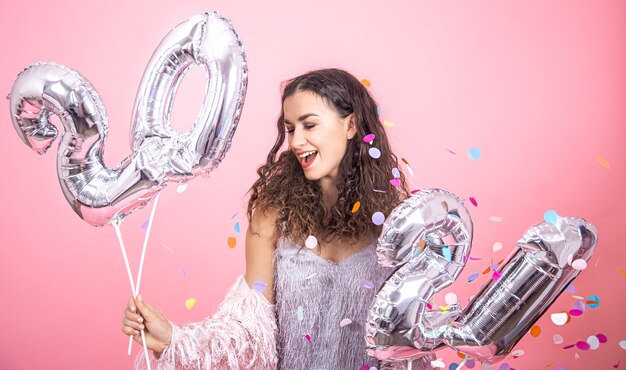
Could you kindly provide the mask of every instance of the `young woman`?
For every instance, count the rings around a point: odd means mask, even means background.
[[[376,239],[382,228],[371,221],[375,211],[387,215],[408,193],[404,176],[400,172],[397,187],[390,182],[398,165],[378,116],[378,107],[365,87],[352,74],[336,69],[326,69],[307,73],[290,80],[283,92],[281,113],[277,122],[278,136],[265,164],[258,171],[259,178],[252,186],[248,209],[249,227],[246,237],[246,273],[234,285],[214,316],[201,322],[179,326],[170,322],[156,309],[141,299],[129,300],[121,330],[141,344],[139,330],[144,329],[148,348],[153,351],[153,368],[167,369],[182,368],[334,369],[403,368],[401,363],[381,363],[366,354],[364,337],[367,312],[376,292],[393,270],[378,266],[376,252]],[[430,357],[413,361],[412,369],[428,368]],[[364,142],[364,137],[375,134],[373,141]],[[140,355],[135,364],[142,366],[145,361]],[[286,138],[289,149],[280,152]],[[370,148],[376,148],[381,155],[376,155]]]

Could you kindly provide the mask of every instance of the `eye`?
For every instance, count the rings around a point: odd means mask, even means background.
[[[294,128],[289,127],[285,127],[285,130],[287,134],[292,134],[294,132]]]
[[[305,123],[304,125],[305,129],[309,130],[315,127],[317,125],[314,123]]]

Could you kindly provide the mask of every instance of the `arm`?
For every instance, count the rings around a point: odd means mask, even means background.
[[[277,328],[273,302],[273,276],[274,270],[273,255],[277,238],[274,231],[274,214],[258,211],[253,214],[250,226],[246,235],[246,277],[240,276],[212,317],[197,323],[191,323],[180,326],[171,323],[172,327],[171,341],[161,354],[157,354],[151,359],[152,369],[175,369],[179,368],[210,369],[222,368],[229,369],[249,368],[260,369],[275,369],[277,365],[276,340]],[[142,352],[137,358],[135,364],[136,369],[145,369],[145,359]],[[264,282],[266,286],[261,295],[255,287],[255,282]],[[137,308],[142,312],[139,303]]]

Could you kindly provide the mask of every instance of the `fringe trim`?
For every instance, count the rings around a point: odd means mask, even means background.
[[[278,360],[276,346],[277,328],[275,306],[270,304],[263,295],[249,288],[242,274],[230,290],[212,318],[207,318],[200,322],[178,326],[172,323],[173,330],[170,344],[157,359],[151,351],[149,357],[152,369],[158,370],[203,369],[276,369]],[[147,370],[145,357],[142,350],[135,360],[135,370]]]

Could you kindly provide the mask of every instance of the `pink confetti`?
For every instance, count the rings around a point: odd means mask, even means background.
[[[395,179],[390,180],[390,182],[393,186],[398,187],[400,183],[399,184],[399,179],[397,178],[393,178]]]
[[[311,339],[310,335],[306,334],[308,335],[305,335],[306,340],[307,340],[311,343],[312,343],[311,340]]]
[[[585,341],[577,341],[576,343],[576,347],[584,351],[586,351],[590,349],[590,345]]]
[[[447,149],[448,152],[454,155],[455,155],[457,154],[453,151],[449,149]]]
[[[501,276],[501,274],[499,272],[495,271],[493,271],[492,280],[497,281]]]
[[[580,310],[576,309],[573,309],[569,311],[570,315],[573,316],[580,316],[584,313]]]
[[[371,143],[375,140],[376,137],[375,134],[369,134],[364,137],[363,138],[363,142],[372,144]]]
[[[477,207],[477,202],[475,198],[471,197],[469,197],[470,202],[476,207]]]
[[[481,258],[475,257],[471,257],[470,255],[469,260],[474,261],[478,261],[483,259]]]
[[[576,346],[576,344],[571,344],[573,345],[569,345],[562,348],[564,349],[568,349],[572,348]]]
[[[598,339],[600,343],[606,343],[608,339],[606,336],[607,335],[601,334],[597,334],[596,336]]]

